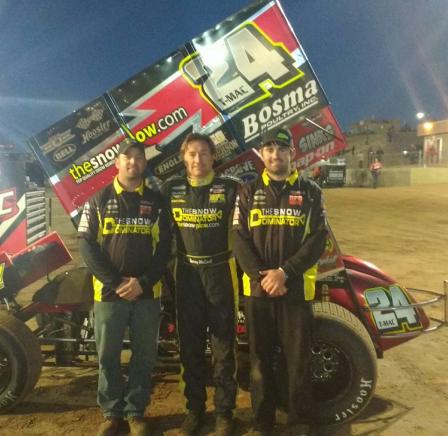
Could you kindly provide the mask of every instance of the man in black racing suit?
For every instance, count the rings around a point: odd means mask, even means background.
[[[303,179],[291,166],[294,152],[290,131],[283,128],[265,136],[260,151],[266,169],[258,180],[241,188],[235,210],[234,223],[234,253],[244,273],[243,280],[246,316],[250,350],[251,376],[251,399],[255,420],[256,434],[271,435],[275,424],[276,396],[276,379],[274,368],[278,364],[276,350],[280,345],[286,364],[288,424],[297,426],[303,415],[309,415],[310,400],[309,377],[307,370],[309,365],[312,318],[311,300],[313,299],[318,260],[325,247],[326,235],[325,219],[320,188],[312,181]]]
[[[180,152],[186,167],[187,177],[174,177],[165,183],[162,190],[169,208],[176,237],[177,258],[175,275],[176,283],[176,299],[181,361],[183,366],[184,393],[188,412],[181,429],[183,434],[194,434],[203,423],[206,398],[206,359],[207,327],[209,331],[214,364],[213,375],[215,386],[214,404],[216,417],[215,435],[232,435],[234,425],[232,415],[235,404],[237,385],[235,378],[235,312],[238,290],[235,261],[231,253],[229,243],[229,231],[238,183],[235,179],[215,175],[213,169],[215,145],[207,135],[192,133],[187,136],[181,147]]]

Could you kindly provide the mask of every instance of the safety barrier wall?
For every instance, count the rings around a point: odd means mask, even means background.
[[[424,184],[444,183],[448,183],[448,167],[397,167],[395,168],[384,168],[379,178],[379,187],[392,186],[408,186]],[[366,169],[347,169],[346,174],[346,186],[370,187],[372,184],[372,178],[370,172]]]

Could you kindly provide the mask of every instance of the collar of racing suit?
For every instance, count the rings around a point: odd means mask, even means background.
[[[299,178],[299,174],[297,170],[294,170],[285,180],[285,182],[287,182],[292,186],[297,179]],[[271,180],[268,173],[266,169],[264,169],[262,175],[262,179],[265,186],[267,186],[269,185]]]
[[[125,190],[121,185],[118,180],[118,179],[117,175],[114,179],[113,184],[114,189],[118,195],[125,191]],[[143,196],[144,188],[144,184],[142,180],[141,184],[133,191],[138,193],[142,196]]]
[[[196,187],[205,186],[211,183],[215,175],[214,171],[212,170],[206,177],[198,179],[193,179],[189,177],[187,177],[188,182],[192,187]]]

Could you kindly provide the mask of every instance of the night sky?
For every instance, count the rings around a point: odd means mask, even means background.
[[[26,138],[37,133],[176,49],[188,40],[213,26],[250,3],[243,0],[202,0],[188,1],[164,0],[160,1],[144,0],[119,1],[115,0],[0,0],[0,143],[24,144]],[[281,4],[332,104],[336,117],[344,129],[364,118],[398,118],[412,126],[416,125],[415,113],[422,111],[432,118],[448,118],[448,0],[282,0]]]

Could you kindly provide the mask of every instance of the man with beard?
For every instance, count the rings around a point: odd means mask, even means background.
[[[275,370],[278,356],[276,351],[280,346],[286,365],[288,423],[293,427],[305,419],[311,420],[311,403],[308,368],[310,356],[311,329],[313,320],[311,301],[314,297],[317,262],[325,247],[326,235],[325,217],[320,188],[313,181],[302,178],[293,167],[295,152],[290,131],[285,128],[280,128],[264,136],[260,151],[266,169],[258,180],[241,188],[236,205],[233,224],[234,230],[234,253],[244,273],[243,279],[246,319],[249,340],[251,372],[251,398],[256,434],[271,435],[275,424],[276,399]]]
[[[113,182],[93,197],[85,206],[79,223],[80,251],[86,264],[93,275],[95,336],[99,362],[98,393],[97,399],[105,419],[98,432],[99,436],[114,436],[123,431],[127,420],[133,436],[149,435],[149,430],[143,414],[149,402],[151,386],[151,372],[156,360],[160,309],[160,279],[165,269],[169,257],[170,239],[167,215],[160,195],[144,186],[143,175],[146,165],[144,145],[125,139],[120,145],[115,163],[118,173]],[[120,360],[123,340],[128,327],[132,354],[129,366],[128,382],[124,382]]]

